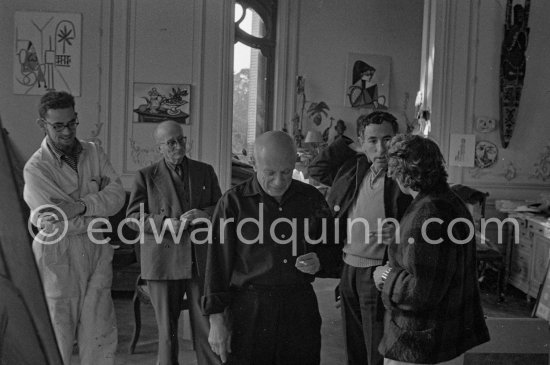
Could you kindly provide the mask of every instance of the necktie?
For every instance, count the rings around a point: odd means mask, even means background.
[[[178,165],[175,166],[175,170],[178,176],[182,179],[183,179],[183,171],[182,166],[178,164]]]

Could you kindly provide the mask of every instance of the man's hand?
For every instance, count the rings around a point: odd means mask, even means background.
[[[376,288],[380,291],[382,291],[384,284],[384,279],[382,278],[382,274],[390,268],[389,263],[386,263],[386,265],[380,266],[377,267],[373,273],[373,279],[375,283]]]
[[[38,228],[46,234],[50,235],[50,234],[54,233],[56,228],[55,223],[59,222],[58,218],[54,217],[54,216],[47,213],[40,216],[37,223],[38,223]]]
[[[231,353],[231,332],[224,313],[218,313],[209,315],[210,329],[208,339],[208,341],[213,352],[218,355],[224,364],[227,360],[228,354]]]
[[[199,209],[193,209],[186,212],[180,216],[180,220],[184,226],[184,230],[188,228],[190,225],[194,225],[199,222],[195,222],[195,219],[203,218],[206,219],[210,219],[210,216],[205,212]]]
[[[312,252],[297,257],[296,261],[295,266],[298,270],[304,273],[310,274],[312,275],[316,273],[320,270],[320,262],[318,257],[316,253]]]
[[[103,176],[100,178],[99,189],[101,192],[106,186],[110,184],[110,177],[106,176]]]
[[[374,243],[382,243],[387,245],[394,242],[395,240],[396,226],[392,223],[387,223],[383,225],[382,230],[378,231],[370,232],[369,235],[369,242]]]
[[[69,202],[55,198],[50,199],[54,205],[55,204],[58,210],[63,212],[69,220],[83,213],[85,209],[83,205],[77,202]],[[51,208],[51,211],[55,212],[55,209]],[[59,217],[60,221],[62,217]]]

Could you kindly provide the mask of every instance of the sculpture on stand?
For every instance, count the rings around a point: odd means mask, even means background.
[[[506,10],[506,20],[504,32],[504,37],[501,51],[500,78],[500,135],[503,148],[507,147],[511,139],[515,127],[526,68],[526,61],[525,52],[527,48],[529,32],[528,23],[530,0],[525,0],[525,7],[517,3],[513,8],[513,23],[512,20],[512,6],[513,0],[508,0]]]

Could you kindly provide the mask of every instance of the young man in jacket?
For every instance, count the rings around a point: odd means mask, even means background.
[[[40,230],[33,240],[33,250],[42,281],[58,345],[64,364],[69,364],[75,339],[77,340],[81,364],[111,365],[115,363],[114,356],[117,345],[117,332],[114,307],[111,292],[113,247],[105,243],[100,232],[91,230],[97,217],[105,218],[117,213],[124,205],[125,193],[120,180],[100,146],[77,138],[76,133],[79,122],[75,107],[74,97],[66,92],[51,91],[43,95],[40,101],[38,124],[45,136],[40,147],[27,162],[24,169],[24,198],[31,210],[31,220]]]
[[[339,242],[343,246],[343,266],[340,285],[341,304],[348,365],[364,364],[373,365],[382,365],[383,358],[377,349],[383,334],[383,322],[384,308],[372,277],[374,270],[385,262],[387,244],[392,241],[395,235],[395,225],[387,224],[382,227],[380,219],[394,218],[398,221],[402,216],[411,200],[401,192],[395,181],[386,176],[387,168],[387,146],[398,130],[397,119],[391,114],[380,110],[358,118],[357,125],[358,143],[354,143],[348,138],[339,138],[319,154],[309,166],[309,176],[331,187],[327,200],[335,216],[339,222]]]

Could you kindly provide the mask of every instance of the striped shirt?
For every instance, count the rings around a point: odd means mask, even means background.
[[[47,145],[54,155],[60,162],[64,162],[68,164],[74,171],[78,173],[78,157],[83,149],[81,143],[75,138],[75,143],[70,153],[66,153],[60,149],[48,138],[47,141]]]

